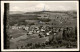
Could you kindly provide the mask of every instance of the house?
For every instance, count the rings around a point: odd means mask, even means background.
[[[19,27],[17,26],[12,26],[12,29],[19,29]]]

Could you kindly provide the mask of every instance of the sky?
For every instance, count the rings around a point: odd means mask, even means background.
[[[75,2],[65,2],[59,1],[61,2],[31,2],[17,3],[10,3],[10,11],[21,11],[26,12],[39,11],[44,11],[42,10],[51,11],[66,11],[73,10],[77,10],[77,3]]]

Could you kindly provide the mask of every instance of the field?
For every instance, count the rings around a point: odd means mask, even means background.
[[[44,49],[44,48],[48,49],[63,48],[76,48],[77,46],[77,31],[76,33],[77,29],[76,31],[77,21],[77,12],[75,11],[62,11],[64,12],[58,11],[47,11],[43,12],[42,11],[38,12],[25,13],[21,14],[23,13],[19,14],[11,14],[9,15],[9,19],[8,23],[10,24],[8,24],[10,28],[7,28],[8,32],[7,36],[8,35],[11,36],[9,40],[10,46],[9,45],[10,49],[17,49],[15,48],[20,49],[37,49],[35,48],[41,49],[39,48]],[[40,20],[38,17],[39,14],[44,14],[42,15],[47,14],[49,14],[49,18],[47,19],[41,18]],[[12,26],[18,27],[22,26],[22,25],[26,27],[28,26],[29,28],[27,32],[27,29],[26,31],[24,27],[20,29],[18,28],[19,29],[15,28],[17,29],[12,29]],[[56,31],[57,31],[57,28],[61,29],[62,27],[63,29],[63,30],[59,32],[57,32],[56,32],[56,35],[57,36],[52,36],[55,34],[54,29],[56,29]],[[51,31],[51,34],[49,36],[45,36],[46,33],[48,32]],[[64,32],[65,28],[66,30],[67,28],[71,28],[68,32],[68,30]],[[42,33],[41,30],[41,29],[45,29],[44,33],[43,31]],[[40,33],[35,32],[37,33],[34,32],[37,31],[41,32]],[[27,34],[30,32],[32,34]],[[68,35],[67,37],[65,36]],[[47,27],[48,25],[48,29]],[[34,33],[32,33],[33,31]],[[59,34],[59,38],[58,36]],[[53,39],[50,39],[51,38]]]

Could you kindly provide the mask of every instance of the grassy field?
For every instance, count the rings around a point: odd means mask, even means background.
[[[26,23],[25,20],[39,20],[37,17],[38,17],[37,15],[38,15],[38,13],[41,14],[41,13],[46,13],[47,12],[47,14],[49,14],[49,17],[50,19],[55,19],[56,21],[59,21],[59,22],[62,21],[62,22],[65,22],[65,21],[68,22],[69,21],[73,22],[72,24],[74,23],[74,21],[71,21],[73,19],[73,20],[76,20],[77,19],[77,16],[76,15],[77,15],[76,11],[69,11],[69,12],[68,11],[65,11],[65,12],[51,12],[51,11],[48,11],[48,12],[46,11],[45,12],[37,12],[37,13],[35,12],[35,13],[34,12],[32,14],[35,14],[35,15],[27,15],[27,13],[25,15],[22,15],[22,14],[11,14],[9,16],[10,18],[9,20],[11,20],[9,21],[9,25],[13,25],[16,24],[16,23],[19,24],[20,23],[21,24],[23,22],[23,23]],[[67,18],[66,20],[65,18]],[[15,20],[15,21],[14,21]],[[76,22],[76,21],[75,22]]]
[[[73,27],[73,29],[76,25],[77,27],[77,15],[76,17],[77,13],[75,12],[70,11],[66,12],[47,12],[50,16],[48,17],[52,20],[48,22],[44,22],[44,24],[42,24],[44,26],[48,26],[57,27],[55,28],[60,27]],[[10,36],[11,35],[14,39],[10,39],[10,49],[14,48],[12,49],[14,49],[18,47],[19,46],[20,47],[24,45],[27,46],[27,44],[32,43],[34,44],[39,43],[43,43],[47,40],[46,39],[50,38],[48,37],[40,38],[39,39],[38,34],[34,34],[29,36],[25,34],[27,33],[27,31],[20,29],[15,29],[17,30],[13,29],[9,29],[8,31]],[[9,25],[12,26],[14,26],[14,24],[19,24],[20,25],[24,24],[28,24],[29,22],[28,23],[24,21],[27,20],[40,20],[37,18],[37,14],[40,13],[44,13],[42,12],[35,13],[37,12],[33,13],[35,12],[32,13],[36,15],[27,15],[27,13],[25,13],[25,15],[16,14],[12,14],[8,17],[10,17]],[[71,40],[70,43],[68,43],[69,41],[61,40],[63,41],[62,44],[59,44],[58,43],[50,45],[45,46],[44,48],[49,49],[51,48],[51,49],[56,48],[65,48],[67,47],[63,45],[69,44],[76,44],[76,42],[72,42]],[[41,24],[40,24],[37,22],[39,24],[35,25],[33,26],[41,26]],[[39,48],[43,48],[44,47],[37,47]],[[74,49],[76,46],[74,45]],[[59,46],[61,45],[61,47]],[[47,23],[49,24],[46,24]]]

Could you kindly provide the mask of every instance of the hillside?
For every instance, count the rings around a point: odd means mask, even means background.
[[[53,20],[54,21],[55,20],[60,22],[61,20],[62,22],[74,20],[76,24],[77,12],[75,11],[39,11],[37,12],[33,12],[19,13],[11,14],[9,15],[10,19],[9,23],[10,25],[14,25],[16,23],[22,22],[26,20],[39,20],[37,17],[37,15],[41,14],[45,14],[43,13],[48,14],[49,14],[49,19]],[[44,20],[44,19],[43,18],[43,20]]]

